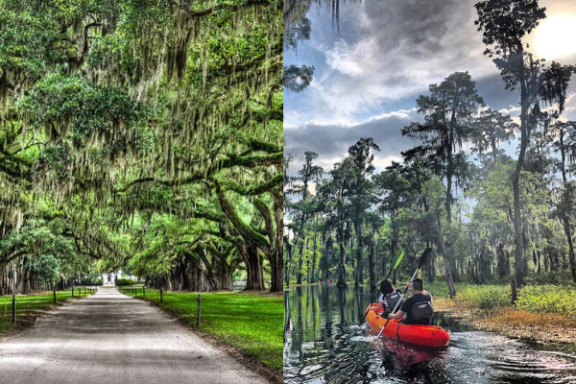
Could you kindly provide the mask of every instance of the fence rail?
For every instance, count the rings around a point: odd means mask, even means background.
[[[16,324],[19,318],[26,317],[34,314],[40,310],[46,309],[55,304],[61,303],[73,297],[84,297],[93,294],[97,291],[97,287],[73,287],[68,290],[59,291],[55,290],[51,292],[42,294],[18,295],[14,294],[10,296],[0,296],[0,328],[2,323],[9,323]]]
[[[128,286],[126,287],[118,287],[119,291],[122,293],[136,297],[141,297],[144,299],[148,298],[148,300],[153,301],[157,301],[161,305],[164,301],[164,291],[162,288],[158,289],[155,289],[143,287],[132,287]],[[197,306],[196,321],[196,325],[200,328],[201,318],[201,303],[202,299],[199,293],[196,300]]]

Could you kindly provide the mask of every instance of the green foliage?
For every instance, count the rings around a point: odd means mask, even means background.
[[[250,271],[247,247],[257,244],[251,255],[260,275],[274,279],[281,275],[281,237],[276,229],[281,225],[280,159],[282,152],[283,95],[282,90],[282,1],[208,0],[197,2],[170,1],[58,0],[0,0],[0,118],[3,127],[0,138],[0,273],[9,262],[18,265],[24,259],[34,281],[56,280],[67,285],[73,278],[95,281],[94,274],[126,268],[153,279],[154,283],[179,286],[198,278],[196,284],[219,289],[238,268]],[[264,280],[247,273],[253,289],[264,289]],[[265,285],[279,291],[279,282]],[[225,180],[217,192],[217,180]],[[18,270],[17,279],[28,274]],[[7,286],[4,278],[0,291]]]
[[[486,285],[474,286],[470,285],[459,289],[457,298],[455,302],[482,309],[490,309],[496,307],[503,307],[511,305],[511,290],[509,285],[500,286]]]
[[[50,254],[43,255],[36,261],[32,261],[28,263],[27,268],[34,272],[39,280],[51,284],[55,284],[60,275],[60,260]]]
[[[91,275],[93,276],[88,275],[88,276],[83,278],[80,282],[80,285],[91,286],[102,286],[102,277],[97,275]]]
[[[564,284],[560,285],[546,284],[542,285],[526,285],[518,290],[518,297],[513,308],[511,298],[511,288],[509,284],[495,285],[472,285],[461,283],[456,285],[458,295],[455,301],[458,306],[476,308],[488,310],[495,308],[512,308],[532,313],[547,313],[572,316],[570,317],[576,317],[576,289],[569,285]],[[434,296],[444,298],[449,296],[447,287],[444,282],[440,282],[432,284],[427,284],[425,288]]]
[[[132,99],[124,89],[90,86],[86,80],[76,76],[66,76],[62,74],[53,74],[46,77],[37,83],[30,92],[23,100],[20,107],[26,111],[26,118],[33,127],[41,127],[45,128],[49,137],[58,138],[64,137],[69,134],[77,147],[85,147],[90,140],[107,144],[100,150],[103,155],[114,158],[118,153],[123,153],[130,147],[135,147],[140,138],[133,128],[144,122],[146,113],[144,105]]]
[[[518,298],[515,304],[517,309],[535,313],[551,313],[571,316],[576,318],[576,289],[570,286],[562,285],[528,285],[519,290],[518,294]]]
[[[571,276],[569,271],[563,271],[561,272],[551,272],[531,273],[527,276],[525,280],[527,285],[564,285],[569,286],[572,282]]]
[[[511,289],[509,285],[471,285],[467,283],[456,283],[456,289],[458,294],[455,300],[456,304],[463,307],[470,307],[484,309],[491,309],[497,307],[506,307],[511,306]],[[449,291],[445,282],[437,282],[433,284],[425,284],[425,289],[430,292],[433,296],[444,298],[449,298]]]
[[[136,281],[132,279],[122,278],[120,278],[115,281],[115,285],[119,287],[127,286],[131,286],[137,284],[137,281]]]

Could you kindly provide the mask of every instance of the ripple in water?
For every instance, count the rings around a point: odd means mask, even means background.
[[[528,343],[485,332],[472,330],[450,318],[439,316],[438,323],[451,333],[451,342],[448,348],[437,350],[403,344],[389,339],[377,337],[358,324],[370,299],[370,292],[360,293],[326,285],[297,287],[285,293],[284,382],[289,384],[302,383],[312,384],[331,383],[516,383],[528,384],[537,383],[561,384],[576,383],[576,346],[553,344],[540,345]]]

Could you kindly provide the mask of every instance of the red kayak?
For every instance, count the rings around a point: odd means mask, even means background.
[[[450,339],[449,334],[442,328],[437,326],[423,325],[408,325],[399,323],[400,319],[391,319],[382,333],[386,337],[411,344],[438,348],[448,346]],[[388,320],[378,315],[373,311],[369,311],[366,317],[366,321],[375,332],[379,333]],[[372,305],[377,307],[377,304]],[[371,307],[370,305],[367,309]]]

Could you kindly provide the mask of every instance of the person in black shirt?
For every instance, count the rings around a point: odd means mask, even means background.
[[[407,286],[412,289],[413,293],[412,297],[411,297],[404,302],[401,308],[397,313],[389,315],[389,319],[400,319],[407,315],[403,322],[406,324],[415,324],[428,325],[432,324],[433,316],[432,297],[423,287],[423,280],[417,277],[412,283]]]

